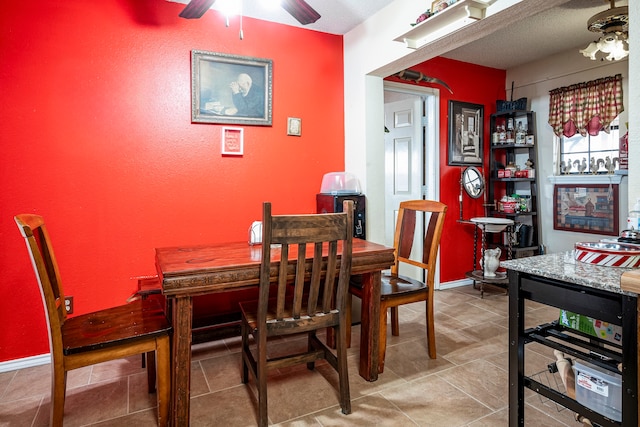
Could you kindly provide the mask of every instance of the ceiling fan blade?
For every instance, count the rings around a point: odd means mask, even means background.
[[[178,16],[188,19],[196,19],[201,17],[213,4],[217,0],[191,0]]]
[[[321,16],[318,12],[313,9],[310,5],[303,0],[282,0],[281,3],[283,8],[289,13],[297,20],[303,25],[305,25],[316,22]]]

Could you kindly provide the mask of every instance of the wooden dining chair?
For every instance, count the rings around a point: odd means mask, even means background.
[[[306,363],[309,369],[313,369],[315,360],[324,359],[338,372],[340,403],[343,414],[350,414],[351,408],[347,363],[346,333],[348,284],[351,270],[353,222],[353,201],[344,201],[343,213],[272,216],[269,202],[263,204],[262,255],[260,273],[259,300],[240,304],[242,315],[242,381],[246,384],[249,379],[249,369],[257,385],[259,426],[267,426],[267,369]],[[309,339],[306,352],[270,359],[267,354],[267,337],[306,333]],[[336,354],[316,336],[317,330],[332,327],[336,337]],[[255,345],[250,345],[250,335],[254,337]],[[255,357],[251,350],[255,346]]]
[[[433,297],[436,262],[447,208],[445,204],[436,201],[426,200],[413,200],[400,203],[394,236],[395,262],[390,272],[382,275],[380,318],[379,353],[379,372],[383,372],[386,347],[387,325],[387,310],[391,308],[391,315],[392,335],[399,336],[398,306],[419,301],[426,301],[426,321],[428,344],[428,354],[431,359],[436,358],[436,346],[435,342]],[[399,274],[402,263],[424,269],[426,278],[424,282]],[[350,289],[351,294],[362,297],[362,287],[355,276],[351,282]],[[418,219],[420,214],[424,214],[424,236],[416,236]],[[422,244],[422,257],[415,257],[414,244],[417,240]]]
[[[157,378],[158,424],[165,427],[168,423],[170,399],[170,327],[162,307],[152,299],[146,299],[115,307],[72,317],[67,316],[64,291],[57,263],[43,217],[31,214],[17,215],[15,220],[25,240],[36,276],[40,286],[49,332],[52,374],[50,424],[57,427],[63,424],[67,371],[103,362],[139,354],[147,354],[147,367],[150,393],[156,389]]]

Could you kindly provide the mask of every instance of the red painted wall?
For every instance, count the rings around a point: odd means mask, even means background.
[[[0,51],[4,60],[0,72],[0,112],[2,116],[0,185],[3,193],[0,208],[0,270],[3,274],[0,314],[0,334],[0,362],[49,352],[40,294],[23,243],[12,217],[17,213],[34,212],[45,216],[54,243],[67,295],[74,295],[77,314],[122,303],[136,289],[137,277],[155,274],[154,247],[245,239],[249,224],[260,217],[261,201],[270,200],[276,213],[315,212],[315,200],[324,172],[344,170],[344,134],[342,37],[244,18],[244,40],[239,41],[237,21],[227,29],[222,18],[210,10],[199,21],[177,18],[183,5],[159,0],[48,0],[40,2],[9,2],[0,15]],[[220,156],[220,125],[190,123],[190,51],[194,49],[273,59],[273,127],[245,126],[245,154],[241,157]],[[485,104],[485,142],[489,118],[497,99],[504,99],[504,72],[438,58],[414,68],[446,81],[454,89],[454,96],[441,89],[441,199],[450,206],[441,250],[443,282],[461,279],[471,266],[473,227],[457,224],[460,168],[446,165],[448,99]],[[290,116],[303,118],[302,137],[286,136],[286,120]],[[465,197],[465,218],[482,214],[480,203]]]
[[[465,272],[473,270],[473,241],[474,225],[459,223],[460,215],[459,199],[461,171],[465,168],[458,166],[448,166],[448,106],[450,100],[479,104],[484,106],[484,167],[480,170],[486,176],[485,170],[489,162],[489,125],[490,115],[496,111],[496,100],[505,98],[505,71],[438,57],[411,68],[431,77],[439,78],[451,87],[453,94],[440,85],[430,85],[440,89],[440,105],[439,118],[440,138],[439,145],[440,161],[440,201],[448,205],[448,209],[440,248],[441,268],[441,282],[456,281],[465,277]],[[485,216],[482,199],[472,199],[463,193],[463,214],[465,220],[477,216]],[[395,78],[389,78],[388,80],[406,83],[408,82]]]
[[[49,0],[36,2],[7,2],[0,16],[0,49],[4,66],[0,67],[0,111],[3,118],[1,141],[0,269],[3,273],[0,318],[0,362],[49,352],[41,299],[24,243],[12,218],[17,213],[34,212],[44,216],[52,235],[67,295],[74,295],[77,314],[123,303],[136,287],[136,277],[155,274],[154,247],[246,239],[249,224],[261,216],[261,201],[272,201],[275,213],[315,212],[315,197],[325,172],[344,170],[343,55],[342,37],[244,18],[244,40],[239,40],[237,20],[227,29],[222,18],[211,10],[198,20],[187,20],[177,17],[184,5],[158,0]],[[194,49],[273,59],[273,127],[245,126],[243,157],[222,157],[220,153],[220,125],[190,123],[190,51]],[[286,125],[289,116],[302,118],[302,137],[287,136]]]

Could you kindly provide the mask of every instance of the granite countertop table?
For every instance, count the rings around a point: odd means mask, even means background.
[[[608,267],[599,266],[575,260],[574,250],[563,252],[501,261],[500,266],[507,269],[523,272],[543,277],[550,278],[612,292],[636,296],[637,294],[621,288],[621,278],[624,273],[639,270],[630,268]]]

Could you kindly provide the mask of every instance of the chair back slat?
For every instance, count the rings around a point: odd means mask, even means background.
[[[322,253],[323,247],[322,243],[318,242],[314,244],[314,254],[311,275],[311,279],[309,285],[309,293],[307,303],[309,312],[315,312],[317,309],[319,294],[320,294],[322,275],[321,277],[322,265]]]
[[[278,276],[277,299],[276,317],[279,321],[283,318],[283,314],[285,309],[286,298],[288,282],[288,278],[287,263],[280,263],[278,267]],[[288,259],[289,251],[289,245],[283,244],[280,249],[281,258]]]
[[[327,313],[332,309],[333,298],[335,290],[335,280],[337,272],[337,241],[333,241],[329,243],[329,254],[326,268],[327,272],[325,279],[325,292],[323,296],[322,312]],[[336,303],[340,303],[337,300]]]
[[[398,223],[400,227],[399,236],[399,241],[396,247],[398,252],[397,256],[401,258],[410,258],[413,247],[416,222],[416,210],[404,209],[399,212]]]
[[[396,261],[392,269],[392,274],[398,274],[400,263],[405,263],[425,269],[429,279],[434,277],[439,246],[442,234],[447,206],[441,202],[429,200],[413,200],[400,203],[395,235]],[[417,258],[412,255],[413,245],[418,227],[418,214],[422,214],[424,227],[424,232],[421,257]]]
[[[345,209],[344,213],[292,215],[271,215],[271,206],[267,201],[263,207],[263,244],[258,315],[258,325],[266,318],[269,299],[276,299],[276,321],[282,320],[286,315],[298,320],[302,315],[313,316],[319,313],[327,313],[333,310],[344,310],[347,296],[336,295],[336,283],[342,286],[341,291],[346,292],[351,269],[353,201],[345,201]],[[278,263],[277,295],[270,295],[269,289],[271,266]],[[312,262],[306,261],[313,254]],[[295,256],[295,262],[289,259]]]

